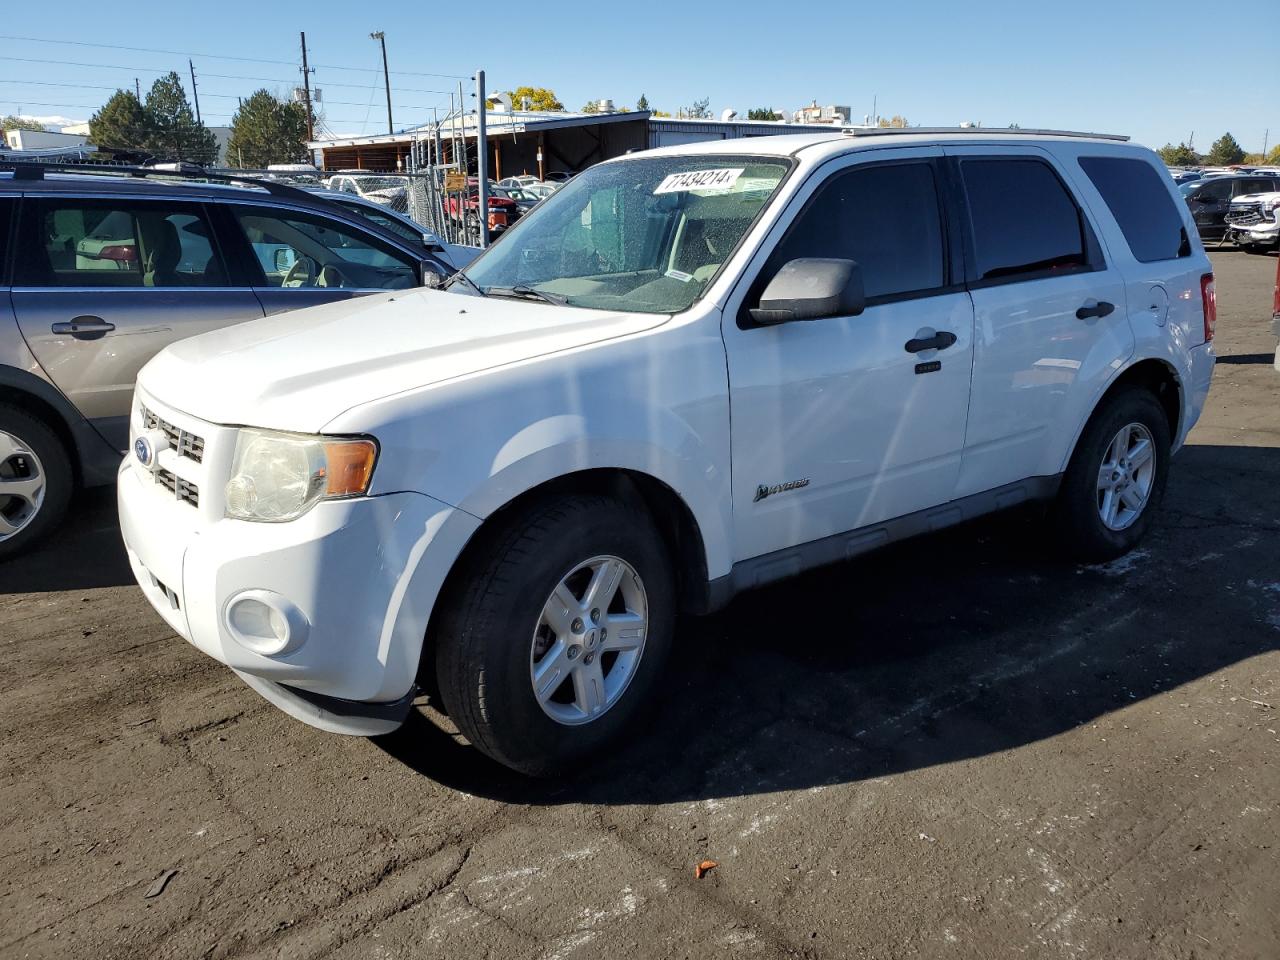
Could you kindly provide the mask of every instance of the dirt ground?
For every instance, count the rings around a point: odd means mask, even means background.
[[[1272,369],[1268,326],[1275,258],[1214,252],[1220,300],[1219,365],[1205,416],[1175,463],[1157,529],[1142,550],[1104,567],[1065,566],[1036,545],[1034,520],[1022,514],[988,519],[743,597],[721,616],[682,623],[669,683],[646,731],[571,781],[529,784],[481,760],[429,712],[381,741],[329,736],[288,718],[168,630],[130,583],[109,491],[86,498],[53,545],[0,571],[0,957],[269,957],[308,958],[923,957],[1276,958],[1280,952],[1280,374]],[[693,866],[707,857],[720,865],[698,881]]]

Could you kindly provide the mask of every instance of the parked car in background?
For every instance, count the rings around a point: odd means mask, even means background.
[[[516,187],[508,188],[499,186],[491,188],[490,195],[501,197],[513,201],[517,206],[521,215],[525,214],[540,202],[542,198],[526,189]]]
[[[527,193],[531,194],[539,199],[544,199],[549,196],[557,190],[561,184],[555,183],[540,183],[529,184],[523,188]]]
[[[527,175],[506,177],[496,182],[498,186],[506,188],[518,188],[539,182],[537,176]]]
[[[405,205],[409,178],[400,176],[340,173],[329,178],[325,184],[329,189],[353,194],[372,201],[401,208]]]
[[[446,215],[464,224],[469,234],[479,235],[479,198],[477,186],[470,186],[465,198],[459,193],[452,193],[447,195],[444,202],[444,210]],[[491,234],[499,234],[515,223],[521,214],[520,208],[515,201],[504,196],[491,194],[488,198],[487,223]]]
[[[566,183],[573,178],[576,174],[565,171],[552,171],[546,173],[543,178],[543,182],[561,184]]]
[[[1241,195],[1232,199],[1225,218],[1228,229],[1228,239],[1248,252],[1259,253],[1280,248],[1280,179],[1276,179],[1274,191]]]
[[[480,253],[480,248],[448,243],[407,215],[383,204],[368,200],[354,194],[334,191],[324,187],[308,187],[309,192],[321,199],[326,200],[372,221],[401,236],[407,241],[422,244],[426,254],[437,256],[454,270],[460,269],[472,261]]]
[[[1112,139],[981,130],[855,135],[836,132],[720,141],[633,154],[590,167],[529,215],[512,242],[495,243],[444,290],[420,290],[214,332],[167,348],[139,376],[132,428],[139,452],[122,463],[117,495],[128,560],[146,598],[174,631],[294,717],[333,732],[373,736],[400,726],[423,683],[472,746],[530,775],[588,771],[588,757],[632,736],[664,682],[680,612],[708,613],[744,590],[1018,503],[1048,504],[1047,539],[1081,561],[1111,560],[1140,544],[1156,517],[1172,459],[1201,414],[1214,366],[1215,278],[1189,213],[1151,151]],[[153,416],[201,447],[200,459],[174,448],[152,455]],[[920,575],[923,594],[946,593],[946,570]]]
[[[1179,185],[1197,180],[1204,179],[1203,173],[1196,168],[1195,170],[1170,170],[1170,175],[1175,183]]]
[[[110,483],[126,446],[136,372],[159,350],[184,337],[295,309],[442,280],[454,271],[453,263],[381,225],[305,191],[273,182],[237,185],[140,176],[119,168],[73,168],[76,172],[19,164],[14,172],[0,172],[0,558],[13,555],[49,532],[63,516],[74,486]],[[177,449],[187,442],[164,421],[152,418],[147,428]],[[239,389],[233,377],[225,389]]]
[[[1201,239],[1226,239],[1228,229],[1226,215],[1233,199],[1247,194],[1270,192],[1280,189],[1280,179],[1272,176],[1240,175],[1223,175],[1182,184],[1178,189],[1186,199]]]

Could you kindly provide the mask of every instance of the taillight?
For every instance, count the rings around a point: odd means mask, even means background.
[[[1212,340],[1215,332],[1217,317],[1216,292],[1214,275],[1210,273],[1201,276],[1201,284],[1204,330],[1204,338],[1206,343]]]

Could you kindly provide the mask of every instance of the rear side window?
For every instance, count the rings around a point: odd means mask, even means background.
[[[16,280],[17,285],[65,287],[176,287],[225,286],[226,272],[213,244],[211,231],[200,205],[38,198],[28,200],[23,210],[23,242]]]
[[[976,275],[979,280],[1029,279],[1091,269],[1084,221],[1074,199],[1050,166],[1036,159],[995,158],[963,160],[960,166],[967,197],[975,249]]]
[[[0,197],[0,287],[8,284],[8,253],[10,242],[10,234],[17,205],[17,197]]]
[[[1238,181],[1235,192],[1235,196],[1257,193],[1270,192],[1277,189],[1277,181],[1267,178],[1258,178],[1253,180]]]
[[[1148,163],[1142,160],[1110,157],[1082,157],[1079,161],[1081,167],[1100,193],[1118,224],[1135,259],[1147,263],[1189,256],[1191,252],[1188,236],[1178,211],[1161,175]]]
[[[930,163],[903,163],[854,168],[834,175],[815,195],[773,255],[766,274],[770,277],[788,261],[799,258],[838,258],[855,260],[861,266],[867,299],[930,291],[945,285],[945,251],[937,188]]]

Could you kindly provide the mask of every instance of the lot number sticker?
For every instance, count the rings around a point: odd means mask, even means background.
[[[658,195],[676,192],[695,191],[730,190],[744,172],[744,168],[722,168],[669,174],[652,193]]]

